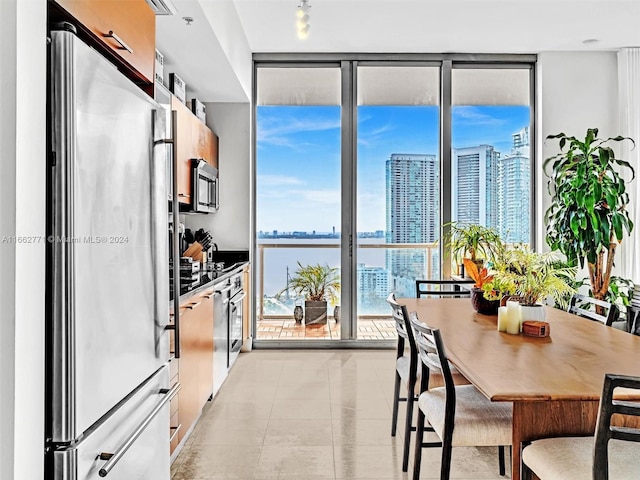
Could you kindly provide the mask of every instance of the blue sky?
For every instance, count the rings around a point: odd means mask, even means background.
[[[258,108],[257,129],[257,230],[308,231],[329,232],[334,227],[340,231],[340,106],[262,106]],[[439,109],[435,106],[360,106],[358,110],[358,231],[385,230],[385,162],[392,153],[438,154],[438,123]],[[458,106],[453,108],[452,131],[454,148],[490,144],[503,154],[510,152],[512,141],[511,135],[529,124],[529,108],[524,106]]]

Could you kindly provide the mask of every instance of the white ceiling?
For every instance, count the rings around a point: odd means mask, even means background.
[[[303,41],[297,39],[295,25],[297,0],[233,0],[252,50],[258,52],[388,52],[535,53],[548,50],[560,50],[609,49],[624,46],[640,46],[640,0],[403,0],[370,1],[364,0],[311,0],[311,26],[309,38]],[[599,39],[598,43],[586,48],[582,41],[591,38]]]
[[[174,17],[157,17],[157,45],[165,56],[165,72],[176,71],[187,82],[188,98],[197,97],[204,101],[219,102],[246,102],[249,96],[247,64],[239,71],[238,65],[239,43],[246,49],[247,57],[252,52],[333,52],[518,53],[538,53],[544,51],[576,51],[615,50],[622,47],[640,46],[640,0],[320,0],[311,0],[311,27],[308,40],[298,40],[295,29],[297,0],[173,0],[179,11]],[[193,17],[195,22],[187,27],[182,19],[185,15]],[[221,8],[226,21],[214,23]],[[596,43],[584,44],[586,39],[596,39]]]

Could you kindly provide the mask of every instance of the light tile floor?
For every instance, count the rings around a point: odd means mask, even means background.
[[[330,319],[326,325],[312,326],[307,327],[303,324],[298,324],[292,319],[266,319],[257,321],[257,334],[256,338],[260,340],[297,340],[312,339],[316,340],[321,339],[340,339],[340,324]],[[359,339],[376,340],[381,340],[396,339],[396,334],[395,324],[392,318],[388,318],[365,319],[359,318],[357,325]]]
[[[242,479],[247,480],[333,480],[337,479],[382,480],[409,479],[413,468],[411,463],[408,474],[401,472],[402,428],[394,439],[390,434],[394,365],[394,351],[326,350],[256,350],[241,355],[215,399],[206,406],[201,419],[172,467],[172,480]],[[452,479],[501,479],[498,473],[497,448],[453,448]],[[429,479],[439,478],[440,449],[424,449],[420,478]],[[398,424],[403,425],[403,405]]]

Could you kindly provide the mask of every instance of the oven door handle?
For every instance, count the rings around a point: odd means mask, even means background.
[[[237,294],[230,303],[234,306],[234,307],[246,297],[246,292],[243,291],[241,294]]]

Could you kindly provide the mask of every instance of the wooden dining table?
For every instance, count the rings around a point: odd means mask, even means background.
[[[513,402],[512,459],[512,479],[520,480],[520,450],[522,442],[553,436],[590,435],[594,433],[605,373],[640,376],[640,337],[601,324],[545,305],[546,320],[550,325],[550,337],[540,338],[497,332],[497,316],[483,315],[474,311],[468,298],[404,298],[397,301],[406,305],[409,312],[417,312],[419,319],[431,327],[440,329],[448,358],[468,380],[493,402]]]

